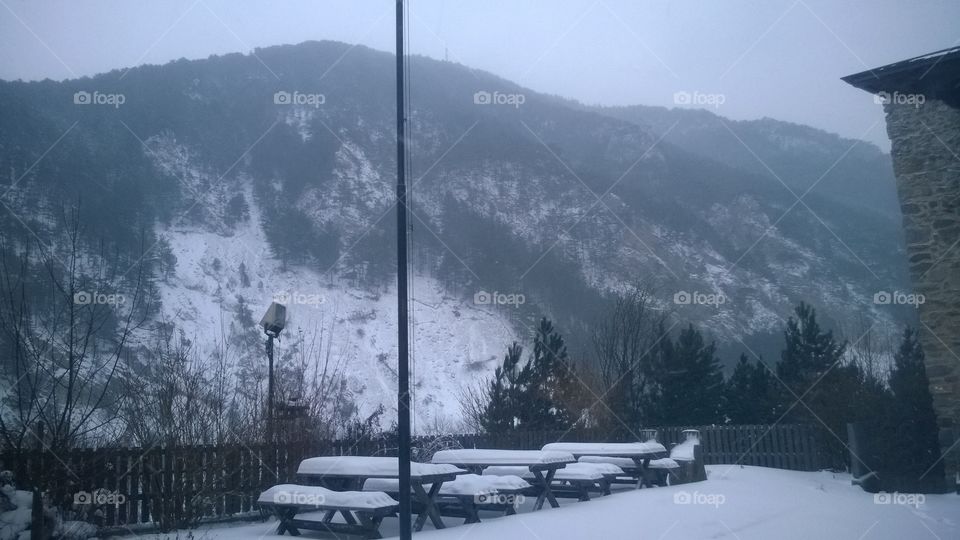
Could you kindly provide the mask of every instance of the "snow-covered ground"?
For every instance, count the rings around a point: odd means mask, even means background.
[[[279,359],[301,338],[310,342],[317,331],[324,332],[324,345],[342,365],[351,398],[363,418],[382,404],[387,408],[380,425],[386,428],[396,416],[397,319],[395,286],[374,292],[310,267],[296,266],[284,267],[270,252],[249,184],[244,192],[250,204],[250,218],[238,224],[229,232],[189,226],[160,229],[177,261],[175,272],[160,285],[165,319],[178,321],[202,353],[214,347],[217,339],[234,319],[241,296],[257,322],[272,300],[287,304],[287,328],[276,347]],[[416,274],[410,285],[412,319],[411,384],[414,402],[414,429],[421,433],[442,424],[448,429],[456,429],[461,417],[458,396],[463,387],[476,384],[490,376],[509,344],[519,338],[504,308],[480,304],[452,295],[434,277]]]
[[[728,539],[736,540],[931,539],[960,539],[960,496],[952,494],[917,496],[874,496],[850,485],[850,475],[824,472],[802,472],[756,467],[716,465],[707,467],[709,480],[700,483],[640,490],[622,489],[609,496],[583,502],[561,499],[561,508],[529,512],[530,501],[516,516],[504,517],[483,516],[480,524],[462,525],[459,519],[447,518],[448,528],[441,531],[430,530],[429,526],[415,536],[424,540],[512,539],[523,538],[538,540],[631,539],[644,538],[670,540]],[[207,540],[255,540],[275,538],[275,520],[266,523],[208,528],[193,533],[195,538]],[[398,520],[388,517],[381,529],[385,537],[396,535]],[[168,540],[177,535],[148,535],[146,540]],[[304,531],[304,537],[324,538],[323,534]]]

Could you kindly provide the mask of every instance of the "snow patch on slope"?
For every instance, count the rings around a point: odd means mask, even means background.
[[[190,227],[175,227],[159,231],[167,238],[177,259],[176,271],[161,288],[164,316],[179,322],[199,347],[213,346],[212,336],[219,336],[222,327],[233,319],[241,295],[257,319],[275,297],[282,296],[304,299],[288,303],[288,326],[277,348],[278,361],[289,348],[283,341],[295,339],[299,330],[309,333],[319,328],[332,328],[331,349],[343,357],[348,385],[362,417],[372,412],[382,403],[387,409],[386,425],[395,417],[397,349],[396,289],[377,291],[360,289],[321,274],[315,269],[300,267],[283,268],[279,261],[273,258],[260,225],[260,216],[249,183],[243,188],[250,205],[250,219],[237,225],[231,235]],[[509,319],[497,311],[450,296],[436,279],[418,274],[411,282],[412,335],[411,380],[415,428],[425,429],[437,419],[455,423],[461,418],[457,399],[460,388],[483,381],[491,373],[503,349],[517,338]],[[244,284],[239,269],[242,263],[250,282]]]

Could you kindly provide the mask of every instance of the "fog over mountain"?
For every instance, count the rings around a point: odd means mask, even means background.
[[[513,340],[527,340],[538,317],[549,315],[578,355],[590,347],[588,328],[609,297],[639,283],[651,289],[657,308],[671,312],[674,321],[699,324],[717,342],[728,366],[746,349],[775,357],[784,319],[799,300],[813,304],[830,326],[874,324],[888,328],[914,319],[913,307],[876,304],[875,294],[909,290],[890,157],[875,146],[777,119],[731,121],[708,111],[637,106],[596,108],[532,91],[493,74],[456,63],[417,57],[410,60],[412,106],[410,124],[416,411],[422,422],[441,414],[454,415],[457,389],[488,376]],[[67,248],[58,216],[64,206],[78,205],[85,220],[79,243],[87,254],[108,253],[118,260],[114,293],[130,288],[128,267],[147,262],[150,321],[173,325],[199,346],[213,348],[216,336],[249,350],[250,362],[260,354],[255,316],[278,294],[291,300],[291,331],[278,350],[289,355],[305,347],[311,332],[324,328],[327,347],[347,364],[348,385],[359,410],[369,412],[395,396],[395,250],[392,205],[395,176],[393,55],[328,40],[258,49],[255,55],[231,54],[54,82],[0,82],[0,201],[12,211],[0,213],[0,226],[18,246],[41,246],[54,256]]]

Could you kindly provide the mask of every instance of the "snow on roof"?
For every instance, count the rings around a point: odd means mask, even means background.
[[[395,457],[341,456],[325,456],[305,459],[299,464],[298,474],[325,476],[338,476],[381,477],[394,478],[399,476],[399,460]],[[411,462],[411,476],[415,477],[445,474],[457,474],[467,472],[454,466]]]
[[[309,507],[331,506],[353,508],[373,509],[400,504],[382,491],[348,491],[342,492],[334,491],[318,486],[308,486],[292,484],[280,484],[262,492],[258,499],[257,503],[288,504],[294,504]]]
[[[576,461],[570,453],[551,451],[525,450],[475,449],[455,449],[453,450],[443,450],[436,453],[432,458],[433,463],[445,463],[459,465],[520,465],[527,466],[551,463],[571,463]]]
[[[575,455],[600,455],[626,457],[635,455],[639,456],[666,452],[665,446],[657,442],[611,443],[558,442],[545,445],[542,450],[568,452]]]
[[[493,476],[482,476],[474,474],[459,475],[454,481],[443,482],[439,491],[440,495],[450,495],[469,496],[495,493],[499,490],[527,489],[531,485],[517,475]],[[393,479],[367,479],[363,485],[363,490],[382,491],[394,493],[399,491],[399,480]]]

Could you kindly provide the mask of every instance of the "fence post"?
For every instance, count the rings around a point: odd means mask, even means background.
[[[46,530],[46,523],[44,522],[43,501],[39,488],[34,488],[33,493],[33,497],[31,513],[31,540],[48,540],[49,534]]]

